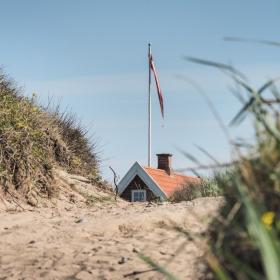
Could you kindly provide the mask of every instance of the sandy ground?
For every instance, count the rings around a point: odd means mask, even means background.
[[[108,198],[108,194],[103,194],[102,199],[95,200],[90,194],[84,195],[85,190],[91,190],[91,185],[72,178],[67,178],[61,183],[62,189],[60,198],[51,204],[19,212],[10,210],[0,211],[0,279],[166,279],[163,275],[154,270],[139,257],[139,252],[149,257],[180,279],[198,279],[203,265],[200,259],[204,251],[194,242],[190,241],[181,233],[173,229],[166,229],[171,225],[179,225],[196,236],[204,231],[206,226],[209,222],[222,202],[222,198],[203,198],[188,202],[173,204],[164,203],[160,205],[143,203],[129,203],[122,201],[115,202]],[[83,202],[86,196],[87,204]]]

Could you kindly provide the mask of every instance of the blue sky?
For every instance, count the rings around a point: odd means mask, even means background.
[[[280,1],[237,0],[233,1],[201,0],[183,1],[143,1],[121,0],[116,1],[32,0],[0,0],[2,13],[0,19],[1,28],[0,62],[5,72],[24,88],[26,95],[36,92],[42,102],[46,101],[49,95],[61,101],[63,107],[71,108],[99,141],[99,149],[102,160],[101,168],[105,178],[111,180],[110,164],[121,177],[136,160],[145,165],[147,160],[147,45],[150,41],[164,96],[166,116],[165,121],[161,119],[155,87],[152,87],[153,101],[153,165],[156,166],[155,153],[170,152],[174,154],[174,168],[181,168],[193,166],[178,149],[185,150],[207,163],[208,159],[196,149],[195,145],[202,146],[222,162],[231,159],[231,148],[206,103],[193,87],[178,76],[183,76],[195,80],[206,91],[227,125],[241,106],[228,90],[232,82],[218,71],[189,63],[182,58],[185,55],[231,63],[247,75],[251,84],[258,87],[269,78],[279,75],[280,49],[256,44],[232,43],[223,41],[223,36],[236,36],[255,39],[280,40],[278,32],[280,20],[279,15]],[[246,122],[239,128],[228,128],[233,137],[251,137],[250,123]]]

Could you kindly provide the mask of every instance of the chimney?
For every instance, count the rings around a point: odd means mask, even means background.
[[[171,165],[171,160],[172,154],[168,154],[164,153],[162,154],[157,154],[158,160],[158,169],[160,169],[165,170],[170,176],[173,172]]]

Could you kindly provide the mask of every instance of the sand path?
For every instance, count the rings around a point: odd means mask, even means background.
[[[138,257],[139,251],[157,262],[180,279],[197,279],[203,266],[199,259],[204,252],[194,243],[188,240],[180,233],[174,230],[167,230],[166,225],[170,224],[170,220],[193,233],[201,233],[222,202],[220,198],[202,198],[193,201],[176,204],[165,203],[161,205],[137,203],[132,204],[121,201],[96,203],[90,207],[83,205],[62,201],[53,207],[37,208],[33,211],[27,211],[14,213],[0,212],[0,279],[119,279],[166,279],[159,272],[151,271],[135,274],[135,272],[150,270],[150,266]]]
[[[164,279],[159,273],[153,271],[129,276],[130,273],[150,269],[138,256],[136,252],[141,252],[155,260],[181,279],[197,279],[197,261],[203,252],[192,242],[187,242],[185,237],[173,230],[166,230],[165,226],[170,219],[183,226],[193,232],[201,232],[207,223],[206,216],[214,213],[220,201],[213,199],[200,199],[190,203],[155,205],[131,204],[123,203],[100,205],[96,207],[86,208],[69,207],[65,209],[40,209],[35,212],[25,212],[13,214],[2,212],[0,220],[0,279],[152,279]],[[184,249],[180,252],[176,252],[179,248]]]

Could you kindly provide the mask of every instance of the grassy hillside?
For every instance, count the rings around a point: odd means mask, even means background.
[[[71,114],[62,114],[57,110],[51,110],[42,107],[36,104],[35,98],[29,99],[23,96],[10,80],[2,73],[0,75],[0,177],[1,195],[13,196],[15,193],[22,196],[31,204],[36,204],[36,197],[40,196],[47,197],[53,196],[57,191],[53,173],[54,168],[61,167],[73,173],[89,177],[95,182],[99,182],[100,179],[98,165],[98,161],[94,145],[87,139],[87,134]]]

